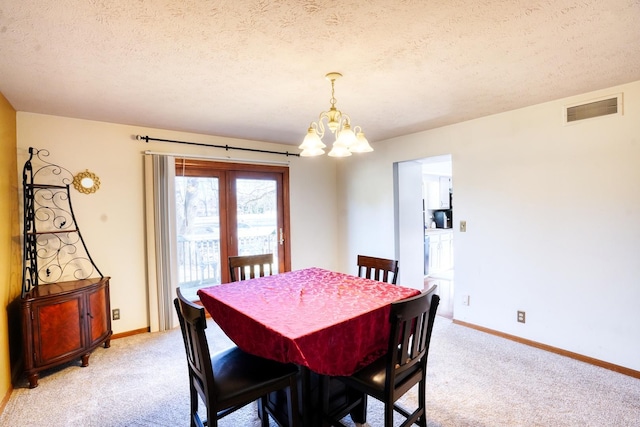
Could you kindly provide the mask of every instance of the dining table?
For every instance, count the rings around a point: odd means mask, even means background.
[[[203,306],[225,334],[243,351],[262,357],[284,363],[294,363],[300,367],[300,402],[302,426],[319,426],[322,394],[319,390],[323,377],[348,376],[385,354],[388,344],[390,329],[389,316],[391,303],[419,294],[420,290],[319,268],[313,267],[273,275],[201,288],[198,295]],[[355,423],[366,423],[366,399],[343,388],[330,390],[333,405],[352,405],[353,401],[362,401],[349,412]],[[282,397],[275,394],[269,400],[270,409],[277,413],[282,411]],[[286,425],[285,413],[278,421]]]

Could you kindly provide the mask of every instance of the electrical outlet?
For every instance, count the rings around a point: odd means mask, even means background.
[[[461,220],[460,223],[460,232],[466,232],[466,222],[465,220]]]
[[[112,320],[119,320],[120,318],[120,310],[116,308],[112,310]]]
[[[462,299],[462,303],[463,305],[468,306],[470,303],[470,296],[468,295],[463,295]]]
[[[517,321],[521,323],[525,323],[526,318],[525,313],[524,311],[517,311]]]

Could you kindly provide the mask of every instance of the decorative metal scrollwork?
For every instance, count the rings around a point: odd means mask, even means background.
[[[91,258],[76,222],[71,202],[69,189],[74,177],[69,170],[45,160],[49,155],[48,151],[31,148],[29,150],[30,156],[23,168],[24,233],[23,278],[22,296],[24,296],[40,283],[54,283],[62,281],[86,279],[96,275],[103,276]],[[34,171],[34,162],[40,163],[39,168]]]
[[[73,180],[73,174],[67,169],[46,160],[46,159],[50,154],[48,150],[44,149],[39,150],[32,147],[29,148],[30,157],[25,164],[23,179],[27,178],[25,173],[29,170],[29,184],[35,184],[37,182],[45,184],[70,185]],[[33,171],[32,162],[36,160],[42,165],[37,170]]]

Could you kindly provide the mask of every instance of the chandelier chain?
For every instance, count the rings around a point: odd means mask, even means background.
[[[331,85],[332,89],[331,94],[332,95],[330,101],[332,109],[333,108],[335,108],[335,105],[337,101],[335,97],[335,79],[331,79]]]

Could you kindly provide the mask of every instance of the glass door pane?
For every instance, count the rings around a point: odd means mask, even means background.
[[[279,261],[278,256],[278,239],[279,235],[278,214],[277,180],[273,179],[259,179],[237,178],[235,184],[237,232],[237,249],[238,255],[251,255],[273,253],[274,257],[274,272],[278,272]]]
[[[221,283],[220,219],[220,202],[219,179],[215,177],[200,177],[176,176],[175,180],[176,196],[176,203],[178,270],[178,285],[188,298],[197,299],[196,293],[198,288]]]

